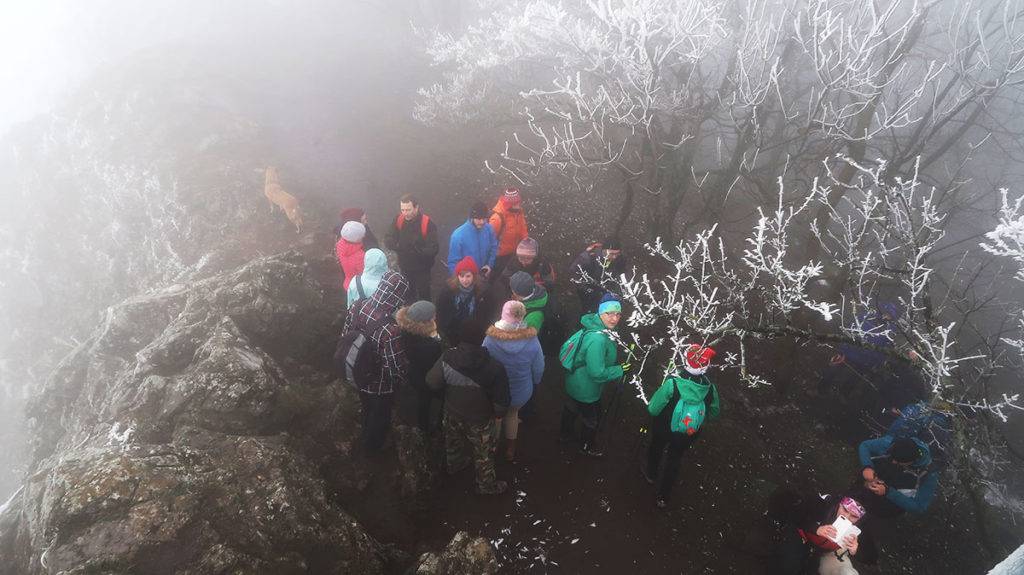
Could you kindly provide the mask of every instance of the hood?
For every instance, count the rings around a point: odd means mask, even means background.
[[[582,327],[588,330],[601,331],[607,330],[607,328],[596,313],[592,313],[582,316],[580,324],[581,322]]]
[[[477,372],[483,369],[490,359],[490,354],[488,350],[482,346],[465,343],[460,343],[456,348],[445,351],[444,356],[444,362],[453,368],[463,373],[472,372]]]
[[[687,403],[698,403],[703,402],[710,388],[710,382],[705,376],[694,376],[687,374],[682,374],[677,372],[672,377],[683,401]]]
[[[492,211],[507,215],[505,214],[517,215],[522,213],[522,207],[521,205],[514,211],[508,208],[503,200],[499,198]]]
[[[488,328],[486,334],[493,339],[500,341],[506,348],[517,351],[525,347],[529,341],[537,336],[537,329],[530,327],[526,327],[513,330],[502,330],[493,325]],[[514,344],[512,345],[505,345],[506,344]]]
[[[540,309],[546,306],[548,301],[548,294],[545,288],[539,284],[535,284],[533,296],[529,299],[522,302],[529,313],[532,310]]]
[[[364,278],[374,278],[379,279],[388,271],[387,264],[387,258],[384,252],[378,248],[374,248],[366,251],[364,258],[364,269],[363,274]]]
[[[369,305],[371,310],[382,312],[386,314],[391,314],[403,305],[408,291],[408,284],[404,277],[400,274],[392,271],[388,271],[382,277],[375,291],[370,299]]]
[[[336,252],[343,257],[348,257],[363,250],[363,247],[361,243],[352,243],[342,238],[336,243]]]
[[[922,441],[915,437],[911,437],[920,450],[921,456],[912,464],[912,468],[919,469],[927,468],[932,462],[932,457],[930,453],[930,448]]]
[[[408,306],[404,306],[399,309],[395,316],[398,325],[401,330],[420,337],[431,338],[436,328],[433,322],[416,322],[407,317]]]

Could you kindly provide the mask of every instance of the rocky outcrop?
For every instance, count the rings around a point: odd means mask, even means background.
[[[466,531],[459,531],[444,550],[438,553],[426,553],[422,555],[412,573],[416,575],[492,575],[498,572],[498,564],[494,549],[488,541],[481,537],[471,537]]]
[[[338,504],[319,470],[325,456],[349,454],[355,434],[356,402],[353,394],[332,380],[328,363],[337,328],[338,309],[331,305],[299,254],[259,259],[231,273],[137,297],[109,309],[97,332],[61,363],[30,408],[33,464],[22,490],[0,510],[0,574],[77,573],[378,573],[384,569],[379,545]]]

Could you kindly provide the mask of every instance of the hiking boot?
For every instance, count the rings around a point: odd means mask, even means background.
[[[660,497],[656,499],[656,504],[657,508],[662,509],[666,509],[668,505],[666,500]]]
[[[493,487],[484,489],[484,488],[477,487],[477,493],[481,495],[497,495],[505,493],[508,489],[508,483],[505,481],[499,480],[494,483]]]
[[[651,476],[648,471],[646,464],[640,463],[640,469],[641,473],[644,479],[648,484],[653,485],[655,484],[655,480]]]
[[[603,458],[605,454],[594,446],[586,444],[582,447],[581,452],[585,455],[595,458]]]

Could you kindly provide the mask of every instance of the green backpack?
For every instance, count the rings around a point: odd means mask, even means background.
[[[705,414],[706,408],[703,400],[699,403],[692,403],[684,402],[680,395],[673,411],[671,419],[671,431],[675,433],[683,433],[687,435],[693,435],[699,430],[705,418]],[[677,384],[674,381],[673,388],[674,393],[678,395],[679,393]]]
[[[593,333],[593,330],[580,329],[571,336],[562,344],[559,354],[559,362],[565,369],[571,372],[577,367],[576,360],[583,343],[585,335],[589,333]]]

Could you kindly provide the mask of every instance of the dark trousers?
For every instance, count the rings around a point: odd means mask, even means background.
[[[391,422],[393,399],[393,394],[371,394],[361,391],[359,393],[362,409],[362,429],[361,442],[368,452],[375,452],[380,450],[383,446],[391,426]]]
[[[425,270],[418,269],[412,270],[402,270],[402,274],[406,279],[409,284],[409,290],[407,294],[406,301],[410,304],[420,300],[431,301],[431,271],[429,268]]]
[[[700,431],[692,435],[688,435],[681,433],[674,433],[669,430],[656,428],[652,433],[648,454],[647,471],[650,477],[655,477],[666,446],[668,447],[663,474],[658,489],[659,498],[667,501],[676,482],[683,454],[697,439],[700,435]]]
[[[563,437],[571,437],[574,432],[575,422],[578,416],[582,423],[580,438],[585,446],[593,446],[601,415],[601,406],[600,401],[589,403],[584,403],[568,397],[564,404],[561,419],[561,433]]]
[[[431,418],[433,404],[435,400],[439,400],[443,401],[443,396],[427,388],[420,388],[416,387],[416,399],[417,403],[416,407],[417,425],[423,432],[429,434],[438,429],[440,422],[432,425]]]

